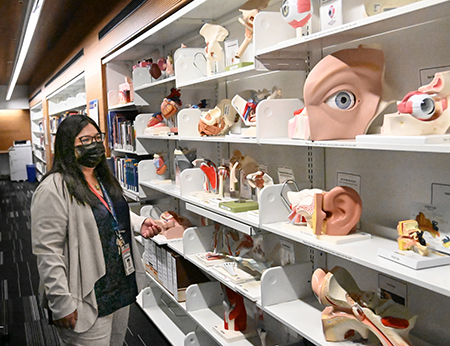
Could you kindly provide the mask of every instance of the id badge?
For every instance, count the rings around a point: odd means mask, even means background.
[[[121,253],[125,271],[125,273],[127,276],[133,273],[135,270],[131,254],[131,250],[130,245],[127,243],[122,246]]]

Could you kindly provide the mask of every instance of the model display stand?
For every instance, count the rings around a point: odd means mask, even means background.
[[[422,256],[414,251],[402,251],[397,249],[391,248],[379,248],[378,251],[378,256],[385,258],[389,260],[414,269],[422,269],[445,265],[450,264],[450,256],[432,251],[426,256]]]
[[[450,143],[450,135],[434,135],[412,136],[393,136],[377,134],[368,134],[364,135],[360,135],[356,136],[356,143],[365,143],[370,144],[374,143],[405,144],[417,145],[426,144],[439,144]]]
[[[213,326],[213,330],[216,332],[224,339],[229,343],[237,341],[244,339],[247,339],[251,337],[256,336],[257,333],[253,326],[248,326],[248,328],[243,332],[230,330],[226,330],[223,325],[222,323],[221,325],[217,325]]]
[[[243,283],[249,281],[254,281],[256,277],[239,268],[235,262],[225,262],[227,263],[218,264],[211,268],[216,271],[220,275],[225,279],[223,280],[229,281],[235,284]]]
[[[357,231],[358,232],[342,236],[332,236],[324,234],[318,236],[314,235],[312,228],[307,227],[305,226],[293,225],[287,222],[284,224],[282,224],[282,228],[288,231],[293,232],[298,232],[302,234],[302,235],[314,237],[321,241],[324,241],[335,245],[344,244],[366,240],[371,238],[371,234]]]

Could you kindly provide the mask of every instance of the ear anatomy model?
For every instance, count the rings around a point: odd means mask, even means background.
[[[302,190],[298,192],[288,192],[287,196],[290,203],[292,212],[288,217],[291,222],[295,224],[304,224],[313,229],[314,234],[318,236],[325,234],[332,236],[346,235],[354,232],[362,213],[362,202],[360,196],[354,189],[344,186],[336,186],[327,193],[319,189]]]
[[[421,256],[425,256],[429,254],[426,241],[423,237],[424,231],[421,230],[417,221],[415,220],[405,220],[398,223],[397,229],[399,237],[397,238],[399,250],[403,251],[416,249],[416,250]]]
[[[312,70],[305,81],[304,90],[304,97],[306,112],[308,118],[310,139],[313,140],[352,139],[359,135],[365,134],[371,123],[380,112],[380,107],[385,104],[380,102],[383,92],[384,52],[378,49],[360,47],[353,49],[344,49],[327,56],[320,61]]]
[[[416,91],[408,93],[397,105],[398,113],[385,114],[383,125],[380,131],[382,135],[410,136],[440,134],[445,134],[450,126],[450,110],[448,106],[450,99],[450,71],[436,73],[430,84],[421,87]]]
[[[411,344],[408,338],[410,330],[414,327],[417,316],[412,317],[406,308],[390,299],[381,299],[377,297],[375,292],[362,291],[350,273],[344,268],[337,266],[328,272],[320,268],[314,271],[311,282],[313,291],[320,303],[326,306],[322,313],[322,325],[325,339],[332,342],[343,341],[358,332],[364,339],[368,339],[370,331],[376,336],[383,346],[410,346]]]

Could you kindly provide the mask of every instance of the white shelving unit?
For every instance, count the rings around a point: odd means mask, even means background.
[[[432,184],[450,185],[447,172],[450,168],[446,154],[450,153],[450,142],[435,142],[434,137],[391,139],[375,135],[366,135],[348,140],[313,141],[289,139],[287,123],[294,111],[303,107],[303,85],[307,74],[322,57],[344,48],[356,48],[359,44],[375,45],[384,50],[386,63],[385,80],[392,88],[397,99],[429,81],[421,79],[424,72],[449,65],[448,33],[450,28],[450,1],[423,0],[371,17],[364,17],[364,0],[343,1],[344,24],[334,29],[321,31],[319,17],[320,1],[313,0],[314,11],[308,35],[297,37],[296,32],[283,20],[279,11],[281,1],[272,1],[268,8],[255,17],[254,40],[248,50],[255,65],[229,72],[223,71],[206,78],[197,71],[185,71],[175,62],[175,77],[135,87],[136,104],[143,108],[142,114],[136,117],[138,155],[144,155],[158,150],[169,154],[169,163],[176,147],[197,148],[197,157],[204,157],[220,164],[238,149],[266,166],[277,184],[262,189],[259,198],[259,216],[247,213],[231,213],[218,207],[216,196],[204,193],[204,173],[198,168],[183,170],[176,184],[172,166],[169,180],[160,180],[150,159],[141,161],[139,168],[139,185],[144,195],[158,192],[176,199],[186,212],[200,215],[249,235],[263,234],[292,243],[299,252],[296,264],[284,267],[276,266],[265,271],[261,279],[235,284],[215,270],[198,260],[197,254],[209,251],[212,228],[188,228],[182,240],[167,242],[167,246],[182,255],[211,277],[212,282],[189,286],[187,291],[186,314],[195,325],[201,328],[215,344],[228,345],[214,330],[214,325],[222,323],[222,301],[220,283],[243,295],[250,309],[261,308],[269,321],[274,343],[282,341],[284,327],[316,345],[361,345],[353,340],[336,343],[325,342],[320,319],[323,308],[311,292],[310,281],[313,267],[331,269],[337,265],[347,268],[364,290],[378,291],[381,276],[385,276],[406,287],[406,305],[419,319],[410,336],[414,346],[444,345],[450,337],[450,332],[439,323],[450,306],[450,265],[415,270],[378,256],[378,249],[396,249],[397,221],[411,218],[411,202],[432,203]],[[192,56],[203,49],[204,41],[197,32],[204,23],[213,21],[226,27],[230,38],[243,38],[243,27],[236,21],[243,1],[194,0],[137,38],[103,59],[107,73],[108,91],[125,77],[131,77],[131,67],[139,60],[150,57],[155,58],[175,53],[182,42],[190,48],[183,61],[189,69],[194,69]],[[363,207],[359,233],[354,238],[330,239],[325,236],[315,237],[304,227],[289,225],[287,218],[289,211],[281,199],[282,185],[276,180],[277,166],[288,166],[294,171],[296,180],[301,188],[317,187],[328,190],[337,185],[340,173],[358,177]],[[151,136],[143,134],[148,118],[144,114],[157,112],[162,98],[172,86],[181,89],[183,104],[193,104],[204,98],[210,99],[210,109],[221,100],[248,89],[270,88],[275,84],[283,90],[283,99],[262,101],[257,108],[256,137],[241,136],[201,137],[197,128],[201,110],[183,109],[177,115],[178,136]],[[259,345],[259,338],[252,336],[232,345]],[[417,42],[427,42],[426,50]],[[376,345],[376,339],[365,344]],[[157,287],[164,294],[164,287]]]
[[[47,145],[46,126],[45,119],[43,113],[42,106],[42,102],[40,102],[30,109],[31,133],[31,139],[34,162],[36,166],[36,178],[39,182],[42,177],[46,172],[46,143]]]
[[[77,76],[47,97],[50,116],[58,116],[63,115],[66,111],[82,110],[86,108],[87,104],[85,90],[85,78],[84,73]]]
[[[47,96],[49,119],[49,125],[51,137],[51,151],[54,152],[54,137],[56,134],[57,128],[64,119],[65,114],[68,112],[78,112],[85,111],[87,106],[85,87],[85,77],[84,73],[81,73],[49,95]]]

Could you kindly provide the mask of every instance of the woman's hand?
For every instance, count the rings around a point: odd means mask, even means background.
[[[77,321],[78,319],[78,314],[76,309],[74,312],[60,319],[56,320],[53,321],[54,325],[59,328],[66,329],[74,329]]]
[[[141,227],[141,235],[145,238],[150,238],[155,236],[158,234],[162,231],[162,225],[150,218],[146,218],[142,224]]]

